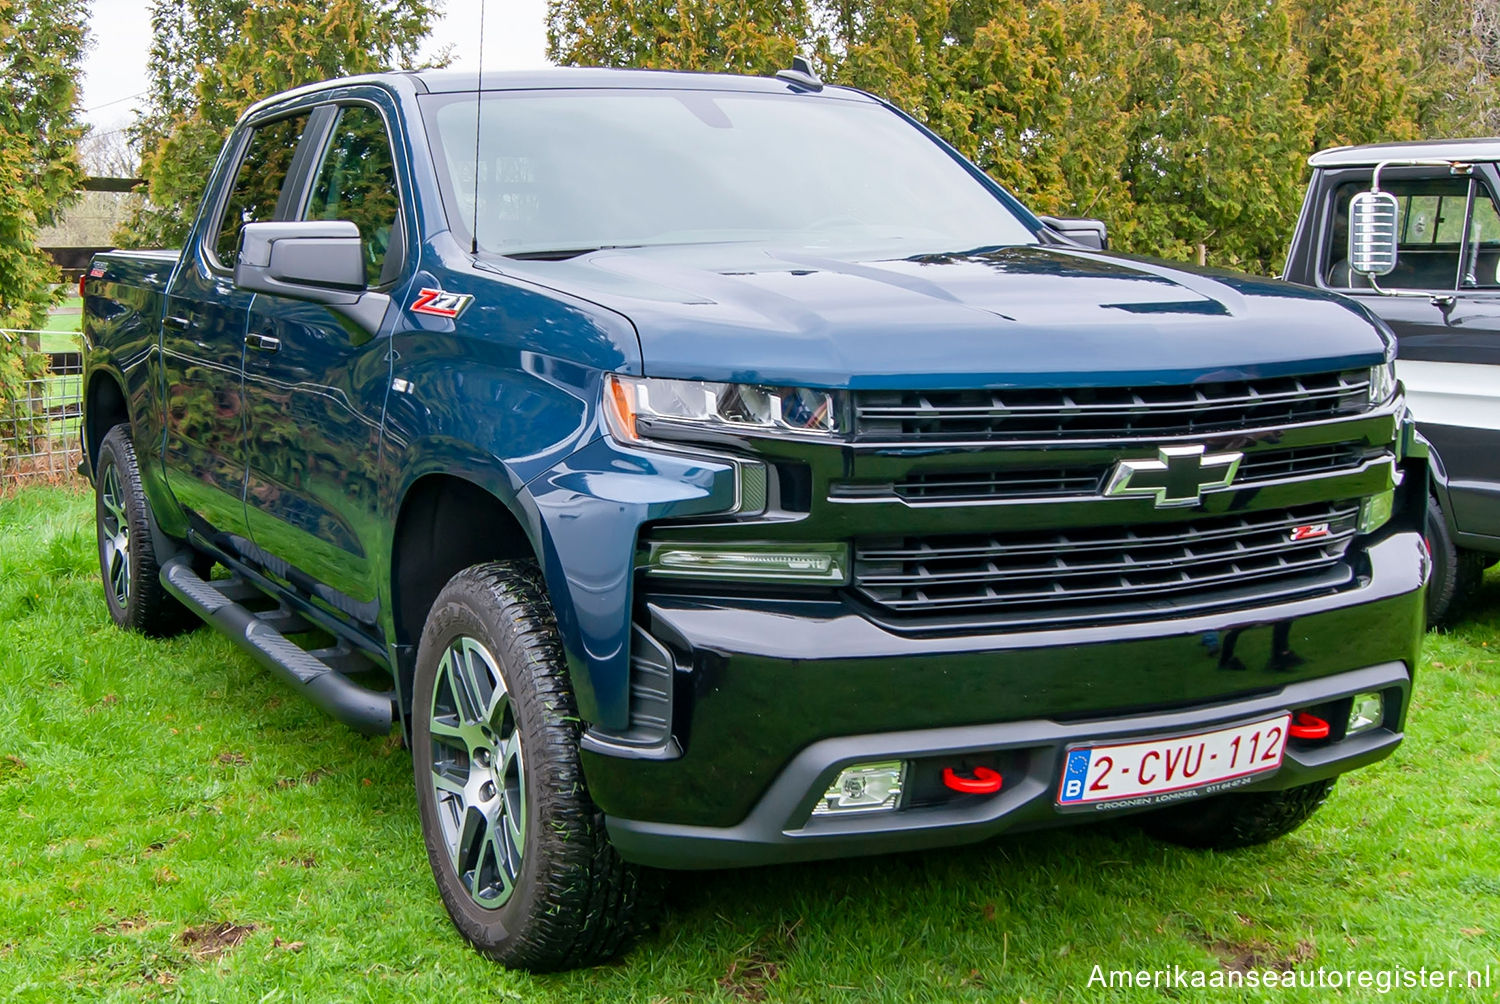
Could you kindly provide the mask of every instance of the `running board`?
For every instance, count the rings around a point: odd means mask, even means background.
[[[240,604],[243,599],[265,596],[241,579],[206,581],[195,573],[190,564],[191,555],[183,554],[166,561],[159,575],[164,587],[188,608],[335,719],[366,735],[384,735],[391,730],[395,715],[394,693],[373,691],[350,680],[343,672],[372,666],[346,645],[313,651],[301,649],[282,633],[311,627],[296,614],[279,608],[260,615]]]

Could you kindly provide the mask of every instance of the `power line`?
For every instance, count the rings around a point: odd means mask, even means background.
[[[116,99],[85,109],[83,114],[90,114],[96,111],[118,104],[134,100],[145,96],[148,92],[143,91],[138,93]]]

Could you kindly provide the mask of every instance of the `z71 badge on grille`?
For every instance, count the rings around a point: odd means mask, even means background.
[[[458,317],[472,301],[473,297],[467,294],[449,293],[440,289],[422,288],[410,309],[413,312],[452,319]]]
[[[1152,496],[1156,508],[1189,506],[1199,503],[1204,490],[1230,486],[1244,454],[1235,451],[1207,454],[1204,445],[1160,448],[1156,459],[1120,460],[1111,474],[1103,493],[1108,497]]]

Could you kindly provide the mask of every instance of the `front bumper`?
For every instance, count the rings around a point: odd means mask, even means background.
[[[828,739],[806,748],[787,765],[744,820],[726,828],[607,818],[611,840],[623,857],[650,866],[679,869],[753,865],[912,850],[980,841],[1000,833],[1090,821],[1131,811],[1098,806],[1060,812],[1055,801],[1065,750],[1072,744],[1128,741],[1136,738],[1189,734],[1254,720],[1291,709],[1321,705],[1365,691],[1382,691],[1389,716],[1406,705],[1411,679],[1405,664],[1391,663],[1288,686],[1277,693],[1202,709],[1075,723],[1039,720]],[[975,757],[998,758],[1020,766],[1007,772],[1004,789],[992,796],[973,796],[943,804],[844,818],[810,817],[813,803],[844,767],[861,762],[894,760],[958,762]],[[1280,769],[1264,779],[1235,791],[1284,789],[1340,774],[1388,756],[1403,737],[1388,719],[1388,725],[1318,747],[1288,746]]]
[[[1198,732],[1275,712],[1319,705],[1366,690],[1386,690],[1388,712],[1381,729],[1314,748],[1290,748],[1281,770],[1241,790],[1279,789],[1344,772],[1385,756],[1399,743],[1422,629],[1426,559],[1418,533],[1401,529],[1368,546],[1368,574],[1359,588],[1254,609],[1139,623],[1005,633],[926,637],[897,635],[835,603],[710,600],[661,595],[646,599],[642,627],[674,654],[671,749],[633,750],[586,738],[583,757],[591,794],[606,814],[611,838],[627,859],[663,867],[714,867],[863,854],[977,841],[1002,831],[1078,822],[1107,813],[1061,813],[1053,806],[1065,748],[1070,743]],[[845,819],[809,818],[811,806],[844,765],[873,760],[975,755],[1010,754],[1016,771],[999,794],[982,799]]]

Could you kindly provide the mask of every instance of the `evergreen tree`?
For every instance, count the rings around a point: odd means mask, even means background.
[[[1212,263],[1270,273],[1279,267],[1297,213],[1309,154],[1327,145],[1487,131],[1495,114],[1487,60],[1498,66],[1495,0],[782,0],[549,0],[549,54],[560,63],[766,73],[786,65],[794,48],[813,54],[826,78],[873,91],[907,109],[1039,211],[1104,217],[1119,249],[1178,259],[1193,259],[1203,247]]]
[[[56,270],[37,247],[37,230],[54,222],[62,207],[72,200],[81,176],[75,150],[84,130],[76,106],[75,80],[80,71],[85,43],[86,6],[83,0],[0,0],[0,327],[38,327],[48,307],[58,299]]]
[[[434,0],[152,0],[153,39],[147,107],[132,130],[142,152],[141,173],[149,185],[146,203],[117,238],[124,245],[178,245],[185,239],[224,139],[243,111],[257,100],[299,85],[337,77],[413,65],[438,9]]]

